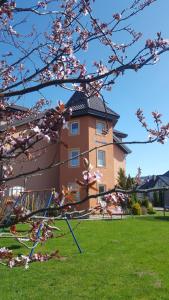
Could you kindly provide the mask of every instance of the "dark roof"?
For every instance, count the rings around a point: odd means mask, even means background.
[[[115,129],[113,129],[113,131],[114,135],[118,137],[119,138],[126,138],[128,135],[127,134],[122,132]]]
[[[156,180],[156,176],[149,176],[147,177],[146,177],[144,182],[139,186],[139,189],[146,189],[154,187]]]
[[[44,116],[44,113],[41,113],[37,114],[33,114],[30,116],[26,117],[21,120],[17,120],[11,123],[11,126],[17,127],[27,124],[36,120],[38,120]],[[8,127],[9,129],[9,124],[2,124],[4,125],[0,125],[0,132],[3,132],[7,130]]]
[[[93,115],[103,119],[111,120],[113,123],[113,127],[116,124],[120,116],[106,105],[104,105],[104,103],[101,98],[95,96],[89,97],[86,96],[84,92],[82,92],[76,91],[69,100],[66,104],[67,107],[71,107],[72,109],[72,115],[73,117],[87,115]]]
[[[163,175],[154,175],[145,177],[145,182],[139,186],[139,189],[146,189],[156,187],[162,187],[169,186],[169,171],[167,172]]]
[[[169,177],[168,176],[160,175],[159,176],[159,177],[163,182],[165,185],[169,185]]]
[[[15,113],[18,112],[27,112],[29,109],[26,107],[18,105],[13,104],[6,106],[6,111],[9,112]],[[32,116],[30,121],[29,119],[30,117],[25,117],[25,118],[21,120],[17,120],[12,123],[11,126],[20,126],[29,122],[32,121],[32,118],[35,118],[33,117]],[[5,124],[0,125],[0,132],[4,132],[8,127],[9,129],[9,124],[3,123]]]
[[[71,107],[72,109],[72,116],[74,117],[86,115],[91,115],[96,116],[100,118],[105,119],[112,121],[113,127],[115,126],[120,116],[106,105],[104,103],[101,98],[95,96],[89,97],[86,96],[84,92],[82,92],[76,91],[69,100],[66,104],[67,107]],[[127,134],[124,133],[117,130],[113,129],[114,134],[113,136],[113,140],[118,143],[120,143],[122,138],[126,138]],[[118,144],[117,146],[119,147],[127,154],[131,153],[131,150],[124,144]]]
[[[125,152],[126,154],[130,154],[132,151],[124,144],[117,144],[118,147],[122,149],[121,150]],[[120,140],[116,135],[113,135],[113,141],[117,143],[120,143],[121,142],[121,138]]]
[[[167,171],[167,172],[162,175],[165,176],[169,177],[169,171]]]

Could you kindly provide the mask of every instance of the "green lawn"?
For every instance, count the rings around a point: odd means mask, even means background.
[[[108,299],[112,300],[121,299],[143,299],[169,299],[169,217],[140,217],[109,221],[82,221],[75,232],[79,242],[84,251],[83,254],[79,254],[74,244],[70,235],[57,239],[52,239],[44,246],[38,249],[45,251],[59,249],[60,254],[67,256],[67,261],[62,261],[53,260],[43,263],[33,263],[27,271],[22,267],[10,269],[0,265],[0,300],[26,300],[31,299],[35,300],[66,299],[70,300],[83,299]],[[15,248],[15,253],[22,253],[23,249],[18,247],[17,242],[0,239],[0,246],[9,246]],[[57,225],[67,230],[62,221]],[[73,226],[78,222],[74,221]]]

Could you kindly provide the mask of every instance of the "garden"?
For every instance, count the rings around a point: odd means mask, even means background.
[[[32,263],[27,271],[24,267],[18,267],[10,269],[0,264],[1,279],[0,283],[1,293],[0,299],[12,300],[29,299],[119,299],[168,299],[169,287],[168,277],[169,273],[168,248],[169,239],[168,230],[169,216],[164,217],[158,214],[149,216],[139,216],[124,218],[121,220],[80,221],[70,221],[75,233],[80,245],[83,250],[82,254],[79,253],[64,221],[58,221],[57,224],[65,234],[62,238],[55,239],[50,239],[44,246],[39,245],[36,252],[46,253],[55,250],[59,250],[59,255],[54,259],[43,262]],[[1,239],[1,243],[13,251],[17,254],[26,252],[25,248],[18,244],[15,240]],[[24,225],[18,225],[20,230],[24,231]]]

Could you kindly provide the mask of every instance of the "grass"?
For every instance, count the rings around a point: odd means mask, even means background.
[[[60,300],[95,299],[100,300],[104,299],[123,300],[131,299],[141,300],[150,299],[154,300],[159,299],[169,300],[169,217],[152,217],[140,217],[109,221],[82,221],[75,232],[78,240],[84,251],[83,254],[79,254],[71,236],[67,235],[62,238],[50,240],[44,247],[39,248],[39,250],[48,251],[59,249],[61,255],[67,256],[67,261],[61,261],[53,260],[43,263],[34,263],[30,265],[30,269],[26,270],[21,267],[10,269],[0,265],[0,272],[1,276],[0,285],[0,300],[30,300],[28,299],[37,300]],[[21,253],[26,250],[22,248],[18,248],[18,244],[14,241],[4,240],[0,239],[0,246],[10,246],[17,253]],[[62,221],[58,226],[66,230],[68,229]],[[73,221],[74,225],[78,222]]]

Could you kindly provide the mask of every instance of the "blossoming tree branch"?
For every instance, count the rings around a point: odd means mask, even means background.
[[[89,96],[94,95],[102,95],[103,89],[110,90],[119,76],[126,74],[128,70],[137,71],[143,67],[157,62],[161,54],[169,50],[169,39],[163,38],[159,31],[156,38],[143,41],[143,47],[130,59],[130,48],[141,39],[143,34],[135,32],[134,28],[128,25],[128,21],[154,3],[156,0],[132,1],[129,7],[125,8],[120,12],[112,11],[110,20],[106,22],[95,15],[95,1],[82,0],[58,1],[53,0],[37,1],[31,6],[19,1],[0,1],[0,26],[1,30],[0,41],[5,47],[1,47],[0,72],[0,101],[1,119],[8,115],[6,119],[8,125],[1,134],[0,153],[0,159],[3,170],[2,183],[14,177],[12,163],[9,162],[24,154],[26,159],[32,160],[32,147],[41,140],[45,140],[50,143],[60,142],[60,132],[71,117],[71,109],[66,109],[61,102],[52,109],[46,109],[51,99],[46,99],[40,91],[54,85],[58,90],[63,89],[83,91]],[[168,133],[168,125],[161,124],[160,113],[152,113],[158,127],[150,130],[144,119],[143,112],[138,110],[137,115],[142,124],[150,134],[151,138],[163,142]],[[30,94],[36,99],[40,92],[40,99],[25,112],[6,113],[11,104],[15,104],[25,95]],[[90,56],[86,64],[83,58],[83,53],[89,52],[93,43],[101,47],[106,54],[104,60],[90,61]],[[13,123],[17,120],[21,120],[30,117],[29,130],[24,131],[17,136],[15,135],[16,129]],[[116,43],[115,38],[120,32],[124,32],[126,42]],[[38,22],[48,24],[42,29],[38,27]],[[27,33],[22,30],[26,23]],[[36,23],[34,17],[36,15]]]
[[[158,31],[155,38],[144,40],[141,32],[137,32],[131,27],[132,19],[159,0],[132,0],[129,6],[120,11],[116,11],[113,4],[109,21],[98,17],[95,11],[96,0],[57,0],[31,1],[31,5],[26,1],[0,0],[0,40],[1,44],[0,61],[0,116],[2,123],[0,137],[0,160],[1,170],[0,187],[2,196],[7,182],[17,178],[29,176],[65,164],[69,160],[56,162],[55,159],[45,167],[39,167],[27,172],[22,171],[19,175],[15,175],[15,160],[24,162],[38,160],[47,146],[41,148],[41,152],[35,152],[34,147],[43,140],[48,145],[55,143],[60,143],[67,147],[61,139],[61,131],[67,127],[67,123],[71,118],[71,108],[67,108],[60,99],[51,99],[44,97],[43,92],[55,86],[56,93],[65,90],[84,92],[88,97],[99,96],[104,100],[103,94],[104,90],[111,91],[112,87],[120,76],[126,75],[129,70],[135,72],[147,66],[157,63],[161,55],[169,50],[169,40]],[[37,214],[47,210],[51,212],[56,211],[64,211],[70,207],[76,206],[92,198],[97,198],[99,194],[90,195],[76,203],[72,201],[72,192],[66,186],[60,194],[55,193],[55,208],[43,208],[38,211],[27,212],[22,208],[15,208],[13,212],[16,217],[5,223],[1,220],[0,227],[8,227],[24,221]],[[155,128],[150,128],[146,121],[142,110],[138,108],[137,115],[139,121],[148,134],[147,141],[129,141],[124,144],[142,143],[146,144],[156,142],[164,143],[165,139],[169,137],[169,124],[162,124],[160,112],[152,112]],[[83,175],[83,181],[76,180],[81,189],[93,189],[97,180],[101,180],[100,176],[91,170],[90,163],[84,159],[85,169]],[[128,191],[114,188],[110,191],[105,192],[100,196],[104,196],[107,202],[120,203],[124,202],[124,194],[132,193],[133,189]],[[100,48],[104,55],[103,60],[97,54],[94,62],[90,57],[93,45]],[[15,125],[16,121],[22,123],[25,118],[29,120],[26,129],[18,133]],[[43,223],[43,236],[44,240],[52,236],[49,224]],[[13,105],[23,102],[29,108],[18,112],[10,109]],[[87,153],[109,145],[103,145],[87,150],[77,155],[84,157]],[[131,58],[132,49],[137,42],[140,48]],[[33,225],[31,238],[33,242],[37,226]],[[1,256],[10,258],[12,253],[3,251]],[[31,106],[26,100],[31,97]],[[48,106],[55,101],[52,109]],[[125,42],[119,40],[123,36]],[[115,196],[111,194],[119,192]],[[83,58],[87,56],[87,61]]]

